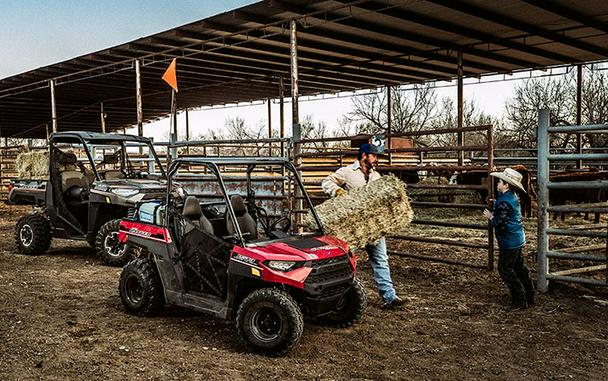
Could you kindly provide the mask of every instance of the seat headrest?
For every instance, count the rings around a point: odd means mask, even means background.
[[[77,158],[75,154],[73,153],[67,152],[60,154],[59,160],[58,160],[60,164],[73,164],[77,163]]]
[[[184,203],[182,212],[183,216],[191,220],[199,219],[202,215],[202,211],[199,200],[194,196],[188,196]]]
[[[117,154],[105,154],[102,162],[105,164],[118,164],[119,162],[119,158]]]
[[[232,195],[230,198],[230,202],[237,218],[238,217],[243,216],[246,212],[247,214],[247,209],[245,203],[243,199],[240,195]]]

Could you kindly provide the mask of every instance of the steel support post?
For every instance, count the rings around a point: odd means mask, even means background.
[[[392,148],[391,142],[392,126],[392,105],[391,90],[391,86],[387,84],[386,88],[387,94],[387,134],[388,136],[386,140],[387,145],[389,150]],[[389,151],[388,158],[389,165],[392,165],[392,152]]]
[[[576,123],[579,127],[582,122],[582,94],[583,68],[580,63],[577,67],[577,109]],[[578,154],[582,154],[581,133],[577,131],[576,136],[576,145]],[[582,168],[582,159],[577,161],[577,168],[580,169]]]
[[[280,120],[280,133],[279,135],[281,139],[285,137],[285,133],[284,102],[284,88],[283,79],[282,75],[279,79],[279,100],[280,112],[279,116]],[[281,140],[281,157],[285,158],[285,142]]]
[[[189,116],[188,108],[186,108],[185,111],[185,122],[186,132],[185,138],[186,142],[189,142],[190,138]],[[186,155],[188,155],[190,154],[189,145],[186,145]]]
[[[100,113],[101,129],[102,133],[106,133],[106,125],[105,121],[106,117],[105,115],[103,102],[100,102]]]
[[[547,254],[549,247],[547,232],[549,221],[548,217],[549,195],[548,183],[549,181],[549,161],[547,157],[549,152],[549,140],[548,131],[550,120],[550,109],[540,109],[538,116],[537,141],[537,176],[538,190],[537,201],[538,205],[537,216],[538,225],[537,232],[537,287],[539,291],[543,293],[548,291],[548,274],[549,264]]]
[[[292,106],[292,139],[294,143],[294,161],[297,161],[298,155],[300,152],[300,146],[299,141],[301,138],[301,132],[299,120],[299,108],[298,99],[299,95],[298,84],[298,67],[297,44],[297,27],[295,19],[290,21],[290,44],[291,66],[291,84]]]
[[[464,109],[463,88],[463,77],[464,73],[463,66],[463,56],[462,51],[458,51],[458,55],[457,82],[457,121],[458,125],[457,140],[457,146],[463,146],[464,144],[463,120]],[[458,165],[462,166],[464,162],[464,152],[461,150],[458,154]]]
[[[299,141],[301,138],[301,127],[299,121],[299,111],[298,70],[297,39],[297,27],[296,20],[292,19],[290,23],[290,45],[291,67],[292,118],[292,131],[293,153],[293,163],[297,169],[300,165],[301,144]],[[301,210],[304,207],[298,187],[296,185],[295,190],[295,196],[296,202],[295,209]],[[296,214],[295,218],[295,222],[298,227],[301,224],[302,218],[300,214]],[[297,170],[301,173],[300,169]]]
[[[490,221],[488,221],[488,262],[487,266],[488,270],[493,271],[494,267],[494,232],[493,227]],[[491,125],[487,131],[488,167],[488,172],[493,171],[494,164],[493,139],[493,130]],[[492,177],[488,175],[488,194],[491,200],[495,199],[494,198],[494,182]],[[492,207],[493,202],[488,202],[488,207]]]
[[[140,67],[141,65],[140,60],[135,60],[136,84],[136,100],[137,116],[137,120],[138,136],[143,136],[143,111],[142,98],[141,75],[141,71]]]
[[[272,111],[271,98],[269,97],[267,98],[268,108],[267,110],[268,114],[268,138],[272,140]],[[269,147],[268,156],[272,158],[272,142],[269,143]]]
[[[54,133],[58,131],[58,121],[57,117],[56,98],[55,84],[55,80],[51,79],[49,81],[51,96],[51,101],[52,123],[52,132]]]

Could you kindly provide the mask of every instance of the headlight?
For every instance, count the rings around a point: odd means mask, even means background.
[[[127,198],[135,195],[139,193],[139,190],[126,188],[114,188],[109,191],[119,196]]]
[[[266,263],[267,266],[272,269],[277,271],[281,271],[283,272],[288,271],[295,267],[296,263],[295,261],[281,261],[271,260]]]

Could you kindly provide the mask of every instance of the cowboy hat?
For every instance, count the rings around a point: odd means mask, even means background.
[[[496,177],[513,186],[525,193],[527,193],[523,186],[521,182],[522,178],[523,178],[522,174],[511,168],[506,168],[501,172],[493,172],[489,175]]]

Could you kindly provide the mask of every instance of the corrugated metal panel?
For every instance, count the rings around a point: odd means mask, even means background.
[[[2,136],[41,137],[45,134],[44,123],[51,123],[49,79],[56,79],[57,104],[60,129],[100,130],[99,103],[103,100],[107,129],[117,129],[136,124],[134,59],[141,59],[144,114],[145,121],[152,121],[168,115],[170,94],[161,77],[171,59],[178,56],[179,108],[188,108],[264,99],[278,96],[279,75],[284,77],[285,94],[289,94],[289,19],[298,19],[300,95],[309,95],[372,88],[389,84],[403,84],[454,78],[456,74],[457,51],[462,49],[466,76],[476,76],[608,59],[608,2],[601,0],[492,1],[472,0],[405,0],[347,1],[267,0],[97,52],[0,80],[0,125]]]

